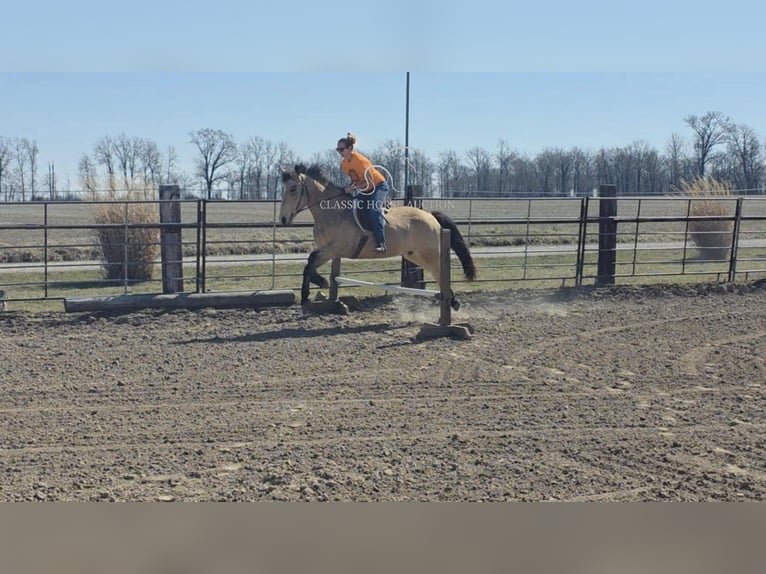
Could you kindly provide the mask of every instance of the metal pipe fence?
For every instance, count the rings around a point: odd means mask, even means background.
[[[162,292],[160,231],[180,230],[184,292],[218,292],[269,289],[299,289],[306,256],[312,247],[312,221],[306,212],[289,228],[277,225],[279,202],[271,200],[238,200],[180,200],[180,221],[159,222],[160,201],[117,201],[5,203],[0,210],[0,292],[6,301],[62,300],[67,297]],[[455,220],[477,259],[479,287],[597,285],[603,278],[598,266],[606,256],[602,242],[612,240],[608,255],[614,258],[612,282],[631,283],[662,281],[745,281],[766,276],[766,197],[705,198],[721,208],[714,214],[700,213],[695,204],[700,198],[675,197],[557,198],[418,198],[426,210],[442,210]],[[377,282],[399,281],[401,269],[398,260],[344,261],[344,275],[361,276]],[[99,208],[118,214],[115,221],[101,222],[95,216]],[[153,218],[136,222],[133,209],[144,206]],[[614,202],[614,214],[605,218],[600,211],[606,201]],[[453,282],[460,283],[460,265],[453,265]],[[105,259],[108,246],[121,254],[115,259]],[[137,269],[144,268],[146,274],[137,277]]]

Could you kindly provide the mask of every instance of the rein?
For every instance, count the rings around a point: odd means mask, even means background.
[[[335,195],[325,198],[323,198],[318,201],[314,203],[309,204],[297,210],[293,213],[293,217],[297,216],[300,213],[315,206],[320,204],[324,201],[328,201],[345,195],[345,191],[341,191],[341,192]],[[301,185],[301,195],[298,200],[297,204],[300,204],[304,193],[308,199],[308,193],[307,184],[304,180]]]
[[[362,239],[355,252],[352,258],[356,258],[367,240],[367,231],[359,220],[356,209],[352,209],[352,213],[354,221],[359,230],[362,234]],[[324,202],[346,195],[342,189],[340,192],[328,197],[322,198],[318,201],[307,205],[294,211],[292,215],[293,218],[302,212]],[[301,202],[305,194],[308,199],[309,195],[306,181],[304,180],[301,185],[300,195],[297,202],[298,206]]]

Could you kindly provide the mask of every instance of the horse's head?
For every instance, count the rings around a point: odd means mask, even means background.
[[[310,207],[313,211],[328,187],[333,186],[319,166],[312,166],[307,169],[303,164],[297,164],[292,171],[282,171],[283,193],[279,217],[281,225],[290,225],[297,214]],[[343,190],[336,190],[341,194]]]
[[[282,225],[290,225],[297,214],[301,211],[309,206],[309,195],[307,185],[306,176],[303,172],[302,166],[296,165],[292,171],[282,171],[283,192],[280,210],[279,220]]]

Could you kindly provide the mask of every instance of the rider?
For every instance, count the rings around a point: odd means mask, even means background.
[[[350,177],[352,183],[344,187],[344,191],[348,194],[353,194],[357,189],[360,193],[360,204],[371,214],[372,226],[372,231],[376,244],[375,252],[380,253],[386,253],[385,230],[385,219],[383,213],[383,208],[389,194],[389,190],[384,176],[374,167],[369,159],[355,150],[356,136],[349,132],[346,137],[338,140],[336,151],[342,155],[341,170]]]

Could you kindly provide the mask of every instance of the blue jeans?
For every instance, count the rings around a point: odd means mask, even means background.
[[[385,218],[383,214],[383,210],[389,195],[388,183],[384,181],[374,188],[373,192],[368,194],[362,193],[358,194],[357,199],[360,203],[360,206],[365,213],[375,240],[377,245],[385,245]]]

